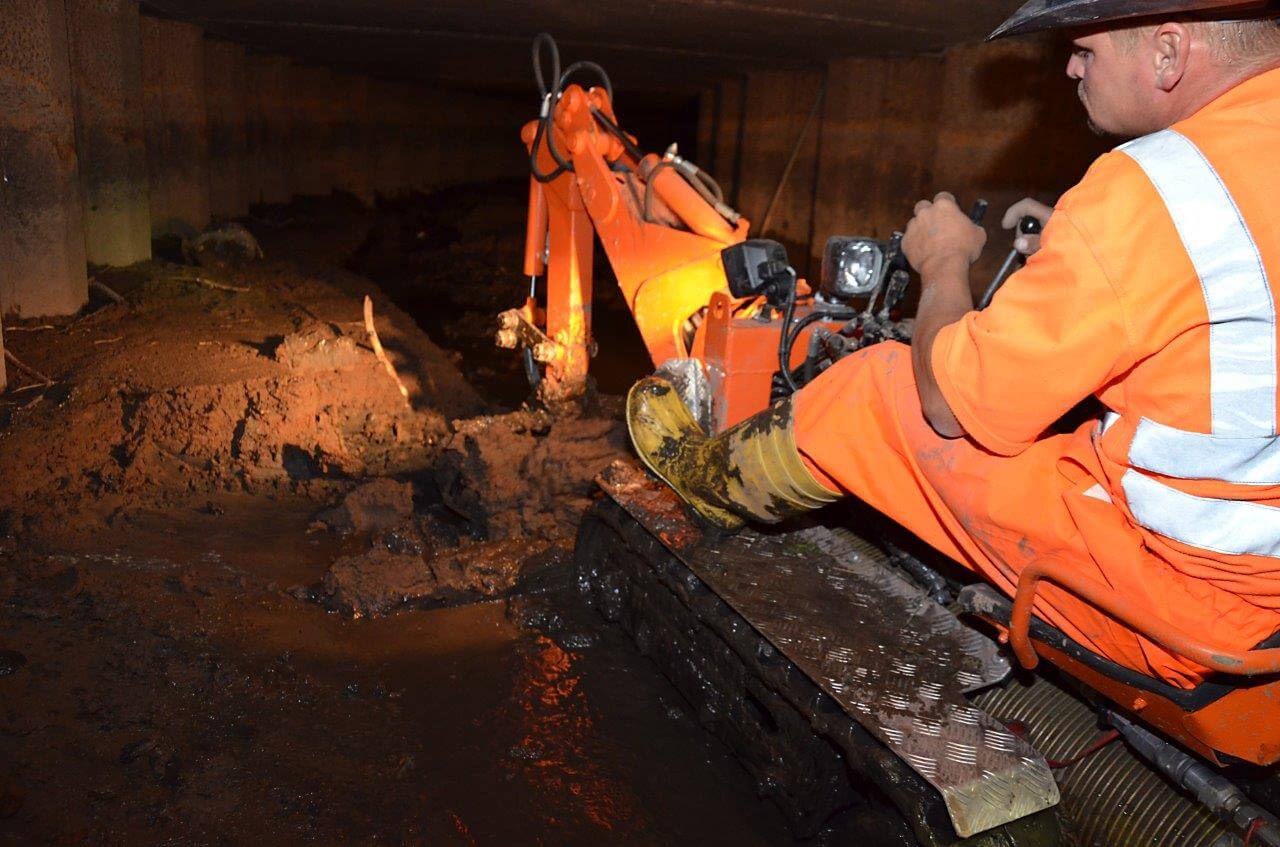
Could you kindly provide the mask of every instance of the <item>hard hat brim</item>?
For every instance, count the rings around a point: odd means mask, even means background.
[[[1030,0],[988,36],[987,41],[1048,30],[1086,28],[1115,21],[1198,12],[1215,12],[1266,13],[1269,9],[1273,14],[1280,13],[1271,0]]]

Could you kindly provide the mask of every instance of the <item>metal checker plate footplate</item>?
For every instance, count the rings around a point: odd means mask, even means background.
[[[768,536],[749,530],[719,541],[706,536],[679,505],[677,497],[633,465],[618,462],[599,480],[607,493],[660,540],[754,628],[843,707],[854,718],[941,793],[958,836],[967,837],[1057,804],[1058,788],[1046,763],[1032,747],[963,696],[1002,680],[1011,670],[991,640],[969,627],[883,563],[883,555],[850,532],[817,527]]]

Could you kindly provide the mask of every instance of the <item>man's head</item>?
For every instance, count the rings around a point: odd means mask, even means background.
[[[1096,132],[1125,137],[1136,137],[1163,129],[1190,115],[1238,83],[1265,70],[1280,66],[1280,23],[1272,19],[1217,21],[1191,19],[1098,29],[1079,34],[1072,40],[1073,52],[1066,69],[1069,76],[1079,81],[1078,90]]]

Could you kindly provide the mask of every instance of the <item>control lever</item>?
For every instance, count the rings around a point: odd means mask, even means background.
[[[903,237],[903,232],[894,232],[888,244],[886,268],[891,272],[899,270],[908,271],[914,270],[901,250],[901,244]],[[989,207],[988,201],[979,198],[972,206],[968,215],[969,219],[976,225],[981,225]]]
[[[886,254],[886,273],[880,284],[871,292],[863,315],[864,319],[870,319],[874,313],[880,321],[888,320],[891,310],[897,306],[904,294],[909,281],[909,273],[913,270],[901,248],[903,232],[894,232],[888,243]],[[989,207],[988,201],[979,198],[972,206],[967,217],[976,225],[980,225]],[[880,310],[876,313],[875,305],[883,289],[884,296]]]
[[[1002,266],[984,293],[977,306],[978,310],[985,309],[991,302],[995,294],[1005,281],[1022,255],[1015,247],[1010,252]],[[1015,238],[1019,235],[1038,235],[1042,230],[1043,226],[1039,219],[1028,214],[1019,221]]]

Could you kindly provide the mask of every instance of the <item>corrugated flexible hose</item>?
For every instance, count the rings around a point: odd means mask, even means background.
[[[1055,770],[1062,797],[1061,811],[1081,847],[1240,847],[1242,836],[1199,803],[1178,790],[1131,751],[1123,742],[1103,745],[1080,760]],[[975,703],[1002,721],[1026,732],[1030,741],[1047,760],[1069,762],[1096,743],[1104,732],[1094,712],[1077,698],[1041,676],[1028,683],[1017,681],[975,696]]]

